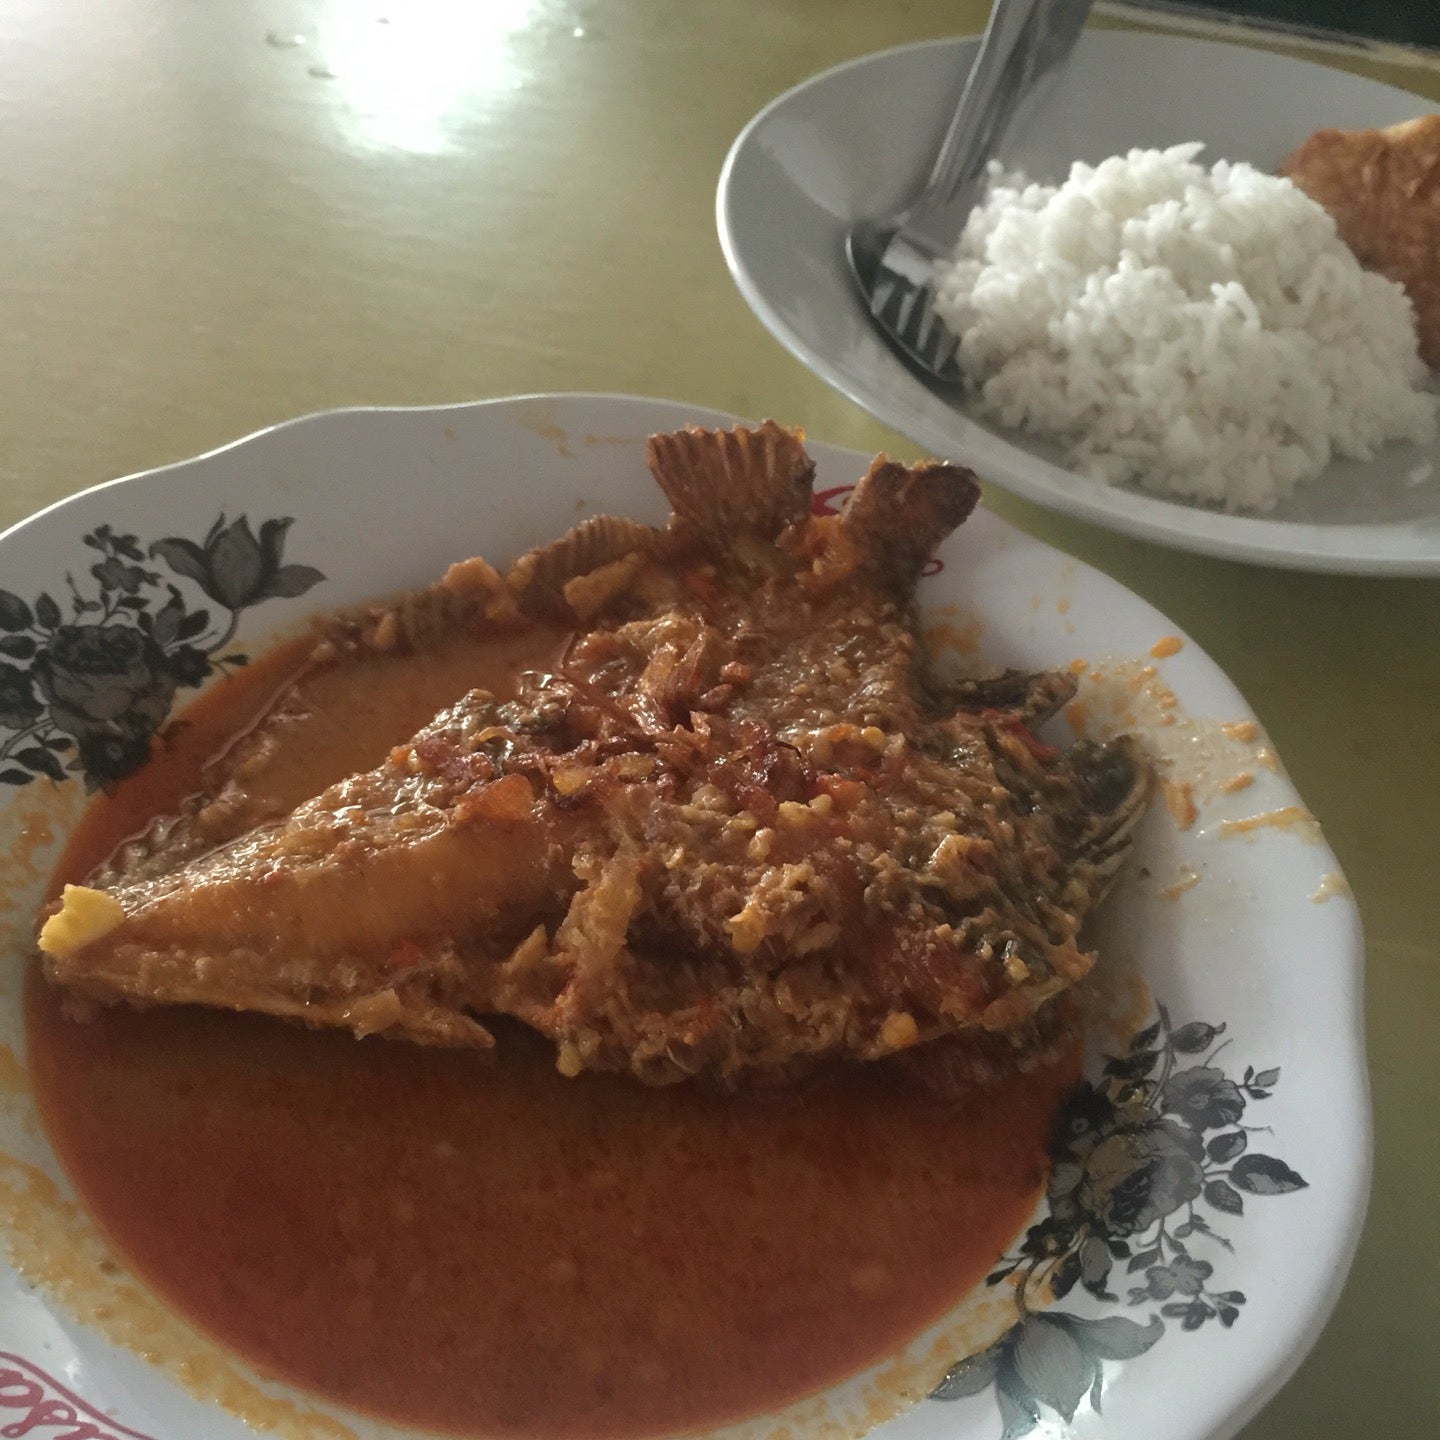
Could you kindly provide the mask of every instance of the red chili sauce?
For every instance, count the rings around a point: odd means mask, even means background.
[[[766,1411],[820,1389],[897,1350],[977,1283],[1027,1218],[1045,1178],[1049,1117],[1077,1071],[1074,1060],[957,1103],[931,1098],[884,1065],[862,1066],[782,1092],[724,1098],[687,1085],[655,1090],[615,1076],[560,1077],[549,1046],[518,1025],[501,1025],[495,1057],[312,1031],[268,1019],[190,1009],[108,1010],[83,1023],[65,1018],[58,993],[32,974],[27,995],[31,1075],[48,1132],[79,1193],[126,1262],[183,1314],[265,1373],[387,1420],[460,1434],[573,1440],[691,1431]],[[308,684],[314,719],[295,728],[281,784],[301,798],[378,759],[472,683],[501,691],[524,657],[513,643],[497,651],[460,640],[443,653],[338,667]],[[202,765],[261,711],[301,658],[291,647],[225,680],[192,704],[147,769],[94,802],[55,878],[76,881],[128,835],[197,787]]]

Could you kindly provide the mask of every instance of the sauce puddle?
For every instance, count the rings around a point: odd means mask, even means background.
[[[1044,1182],[1050,1116],[1079,1069],[1076,1058],[956,1102],[933,1099],[886,1066],[857,1066],[797,1088],[735,1097],[595,1075],[561,1078],[550,1046],[519,1025],[498,1024],[495,1057],[301,1029],[261,1018],[185,1009],[103,1011],[81,1024],[65,1018],[59,994],[32,973],[25,996],[32,1081],[49,1136],[82,1198],[127,1263],[177,1309],[267,1374],[392,1421],[460,1434],[581,1440],[690,1431],[767,1411],[821,1389],[898,1349],[977,1283],[1028,1217]],[[287,727],[285,753],[254,779],[293,803],[378,758],[473,683],[502,692],[523,664],[542,665],[560,639],[550,632],[449,644],[422,656],[357,658],[303,677],[304,714]],[[204,761],[253,720],[304,661],[303,647],[283,648],[199,698],[148,769],[91,807],[55,880],[77,879],[129,834],[198,786]]]

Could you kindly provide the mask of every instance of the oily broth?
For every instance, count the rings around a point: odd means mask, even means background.
[[[899,1347],[973,1287],[1029,1215],[1045,1179],[1049,1117],[1077,1071],[1076,1057],[959,1103],[931,1100],[886,1066],[857,1066],[784,1092],[724,1098],[688,1085],[652,1090],[613,1076],[559,1077],[550,1046],[519,1025],[499,1025],[496,1057],[315,1032],[258,1017],[181,1009],[105,1010],[80,1024],[67,1018],[59,994],[33,974],[26,995],[32,1077],[47,1129],[79,1193],[130,1265],[180,1311],[268,1374],[392,1421],[461,1434],[579,1439],[693,1430],[769,1410],[824,1387]],[[472,685],[504,693],[522,668],[543,668],[561,637],[539,631],[454,641],[419,655],[354,657],[304,677],[304,712],[278,758],[253,781],[290,805],[379,758]],[[200,697],[152,764],[91,808],[55,879],[78,879],[128,835],[198,786],[203,766],[299,669],[304,652],[280,650]]]

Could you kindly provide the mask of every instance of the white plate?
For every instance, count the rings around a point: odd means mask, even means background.
[[[843,237],[853,219],[890,213],[918,187],[978,42],[971,38],[928,42],[865,57],[814,77],[772,102],[741,131],[725,163],[716,200],[720,239],[736,284],[767,329],[813,372],[877,417],[936,454],[972,465],[982,478],[1054,510],[1153,541],[1234,559],[1315,570],[1403,574],[1440,574],[1440,444],[1390,446],[1372,463],[1341,461],[1266,518],[1236,516],[1086,479],[1060,468],[1057,449],[981,421],[916,378],[882,341],[854,290],[843,254]],[[1201,140],[1209,147],[1202,158],[1247,160],[1269,171],[1316,128],[1385,126],[1411,117],[1427,107],[1420,97],[1350,74],[1259,51],[1168,36],[1086,32],[1050,94],[1003,150],[1003,159],[1036,179],[1063,179],[1072,160],[1095,162],[1126,149]]]
[[[1075,1290],[951,1381],[952,1401],[923,1400],[875,1432],[915,1440],[999,1440],[996,1381],[1076,1412],[1071,1430],[1045,1408],[1042,1433],[1186,1440],[1229,1433],[1261,1405],[1297,1364],[1328,1316],[1357,1242],[1369,1180],[1370,1130],[1360,1011],[1361,941],[1357,913],[1335,874],[1337,862],[1308,822],[1226,836],[1222,823],[1301,804],[1282,772],[1255,763],[1259,741],[1228,737],[1218,726],[1247,719],[1246,704],[1210,660],[1188,641],[1146,677],[1120,660],[1146,654],[1173,626],[1120,586],[980,510],[941,549],[944,570],[923,582],[921,599],[958,632],[975,616],[987,663],[1054,668],[1082,656],[1146,683],[1157,700],[1139,715],[1141,732],[1164,753],[1212,753],[1192,778],[1200,815],[1184,830],[1158,805],[1142,827],[1135,864],[1112,900],[1101,939],[1112,978],[1134,966],[1174,1020],[1178,1080],[1126,1131],[1088,1111],[1070,1132],[1070,1230],[1066,1253],[1078,1255],[1083,1234],[1109,1233],[1116,1247],[1085,1250],[1092,1282],[1111,1253],[1110,1301]],[[728,417],[649,399],[579,395],[519,398],[443,409],[346,411],[299,419],[200,458],[93,489],[49,509],[0,537],[1,633],[48,652],[46,689],[35,688],[32,646],[10,644],[2,712],[38,727],[0,769],[55,730],[55,695],[64,690],[76,729],[97,704],[124,721],[154,689],[155,663],[110,633],[110,676],[99,662],[80,686],[79,641],[71,606],[98,591],[101,557],[81,539],[105,524],[145,554],[158,539],[202,540],[217,520],[292,518],[282,559],[323,573],[249,569],[250,595],[277,572],[294,595],[244,605],[234,643],[250,649],[314,612],[431,580],[452,559],[479,552],[500,562],[600,509],[659,520],[665,507],[643,464],[644,436],[688,422],[728,423]],[[176,1366],[205,1346],[163,1326],[145,1335],[157,1365],[109,1342],[76,1308],[96,1303],[92,1285],[61,1292],[0,1267],[0,1425],[43,1422],[46,1400],[93,1418],[97,1434],[168,1440],[236,1440],[255,1432],[211,1402],[220,1387],[263,1421],[259,1395],[286,1396],[267,1382],[247,1394],[225,1364],[190,1363],[190,1391],[175,1381]],[[24,1055],[18,993],[44,873],[81,808],[82,786],[73,777],[0,789],[0,851],[8,855],[0,979],[0,1041]],[[0,1210],[20,1266],[36,1244],[61,1245],[78,1266],[99,1250],[83,1216],[22,1204],[52,1180],[68,1193],[23,1085],[0,1086]],[[783,1419],[804,1436],[822,1412],[859,1434],[872,1375],[850,1381]],[[187,612],[212,603],[169,561],[184,552],[170,545],[145,561],[160,577],[136,591],[154,615],[175,583]],[[1160,1223],[1174,1234],[1191,1204],[1225,1240],[1180,1235],[1191,1261],[1143,1260]],[[853,484],[868,457],[817,444],[819,491]],[[55,833],[22,865],[16,832],[48,813]],[[1125,1054],[1125,1039],[1099,1027],[1087,1074],[1103,1084],[1105,1052]],[[1171,1307],[1235,1292],[1192,1332]],[[1249,764],[1257,777],[1249,790],[1222,794],[1211,782]],[[397,1433],[355,1417],[339,1417],[356,1435]],[[1083,1396],[1097,1375],[1103,1382],[1103,1418]],[[320,1435],[301,1415],[283,1433]],[[137,706],[113,703],[128,684]]]

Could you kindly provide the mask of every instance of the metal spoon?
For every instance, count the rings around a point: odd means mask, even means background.
[[[958,340],[934,312],[933,262],[952,253],[979,193],[985,169],[1020,107],[1070,54],[1088,15],[1093,0],[996,0],[958,105],[922,189],[899,214],[854,223],[844,242],[850,268],[875,324],[901,356],[931,379],[953,386],[963,382],[957,358]]]

